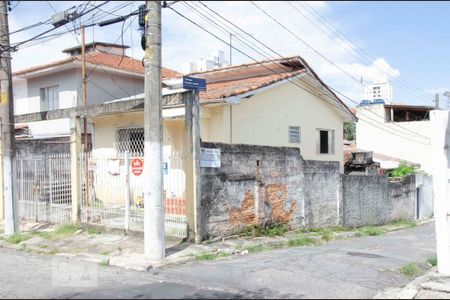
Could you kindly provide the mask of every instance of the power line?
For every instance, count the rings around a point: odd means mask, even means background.
[[[169,8],[173,11],[180,16],[208,33],[225,44],[231,47],[237,51],[251,59],[265,68],[275,73],[275,72],[263,64],[234,46],[230,45],[224,40],[219,37],[205,28],[176,10],[172,8]],[[343,108],[338,106],[315,94],[309,90],[297,84],[288,77],[287,80],[302,89],[322,100],[342,111],[348,114],[348,111],[343,110]],[[395,132],[387,130],[389,128],[382,128],[375,125],[362,119],[361,120],[381,129],[387,132],[398,136],[405,139],[411,140],[411,141],[423,144],[428,145],[428,144],[420,142],[421,141],[414,140],[405,136],[399,135]],[[381,124],[381,123],[375,120],[374,121]]]
[[[21,42],[15,43],[13,46],[9,47],[9,50],[17,49],[20,46],[24,44],[34,40],[62,26],[62,24],[61,24],[39,34],[31,38]],[[102,3],[89,10],[82,13],[76,15],[72,20],[73,21],[91,12],[99,7],[100,7],[108,3],[110,1],[106,1]]]
[[[327,29],[338,38],[338,42],[340,40],[346,41],[354,46],[354,50],[358,53],[361,58],[365,57],[370,62],[375,60],[375,58],[362,48],[354,43],[349,39],[337,28],[310,5],[303,1],[303,3],[299,2],[299,4],[306,8],[307,11]],[[399,87],[404,86],[404,88],[408,89],[408,85],[411,90],[416,90],[421,93],[423,98],[428,102],[429,97],[433,95],[427,93],[421,89],[417,87],[405,80],[401,78],[392,78],[394,82],[398,82]],[[374,65],[380,70],[381,70],[381,66]],[[355,56],[353,52],[346,50],[350,53]],[[382,70],[384,72],[388,72],[386,70]],[[293,7],[298,11],[298,8]],[[293,5],[289,1],[289,4]],[[307,17],[302,13],[303,16]],[[315,24],[318,28],[320,27]],[[413,94],[411,95],[417,96]],[[333,39],[332,37],[329,38]]]
[[[228,23],[229,23],[238,29],[242,32],[247,36],[249,36],[268,49],[277,55],[282,58],[282,55],[278,53],[274,50],[254,37],[254,36],[250,34],[219,14],[201,2],[200,2],[203,6],[215,14]],[[413,134],[413,135],[428,139],[428,137],[426,137],[410,130],[401,126],[397,124],[394,124],[400,128]],[[255,49],[244,42],[245,45],[253,50],[267,59],[268,59],[268,57],[255,50]],[[200,14],[205,18],[207,18],[210,23],[214,22],[216,26],[219,26],[215,22],[203,14]],[[384,120],[385,119],[371,111],[366,108],[367,110],[376,116],[383,119]],[[188,7],[192,10],[196,11],[197,13],[199,12],[194,9],[189,4]],[[353,102],[354,103],[358,104],[358,103],[351,99],[346,96],[346,98]],[[230,34],[231,33],[227,31],[222,28],[220,28],[228,34]],[[307,73],[309,76],[315,79],[313,76]],[[225,25],[227,28],[231,28],[229,26]],[[238,38],[241,42],[243,42],[242,40]],[[326,87],[330,89],[329,85]],[[220,23],[224,24],[223,22]],[[232,30],[235,32],[237,31]],[[273,56],[270,57],[273,58]]]

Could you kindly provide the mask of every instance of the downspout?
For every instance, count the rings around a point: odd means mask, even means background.
[[[230,103],[230,144],[232,144],[232,128],[233,130],[232,123],[232,106]]]

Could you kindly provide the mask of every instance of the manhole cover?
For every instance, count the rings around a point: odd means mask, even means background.
[[[359,252],[347,252],[348,255],[360,257],[371,258],[380,258],[384,256],[369,253]]]

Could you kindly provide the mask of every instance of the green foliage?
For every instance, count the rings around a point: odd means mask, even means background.
[[[78,231],[82,228],[78,225],[74,224],[62,224],[57,227],[55,231],[55,234],[60,235],[71,235],[76,234],[74,233]]]
[[[223,252],[219,252],[215,253],[205,253],[197,255],[195,257],[196,260],[213,260],[217,258],[229,256],[230,254]]]
[[[252,245],[254,246],[249,246],[244,249],[246,250],[250,253],[255,253],[263,251],[264,249],[263,245]]]
[[[102,233],[101,229],[92,227],[89,227],[87,231],[89,235],[97,235]]]
[[[293,247],[304,246],[308,246],[317,245],[319,242],[317,240],[310,237],[300,237],[302,238],[293,239],[288,241],[288,246]]]
[[[9,243],[14,244],[18,244],[31,238],[32,236],[28,234],[24,234],[16,233],[6,238],[6,241]]]
[[[244,227],[239,230],[237,234],[240,236],[250,237],[254,237],[267,236],[271,237],[276,236],[282,236],[289,230],[289,226],[286,224],[278,222],[273,222],[265,226],[259,225],[249,225]]]
[[[399,166],[400,167],[398,167],[394,169],[389,172],[389,177],[404,177],[412,174],[416,172],[417,166],[411,165],[409,165],[405,162],[401,162]]]
[[[359,235],[362,236],[375,236],[382,235],[384,232],[381,228],[373,226],[364,226],[366,227],[359,228],[358,231]]]
[[[417,226],[416,222],[408,220],[401,219],[394,221],[393,221],[386,225],[397,226],[413,227]]]
[[[400,269],[400,271],[401,273],[409,277],[413,277],[417,276],[421,274],[421,270],[418,267],[416,263],[410,263],[405,265]]]
[[[435,256],[431,256],[433,257],[429,257],[427,260],[427,264],[428,262],[431,266],[435,267],[437,264],[437,257]]]
[[[344,139],[350,141],[354,141],[356,136],[356,126],[354,122],[345,122],[344,125]]]

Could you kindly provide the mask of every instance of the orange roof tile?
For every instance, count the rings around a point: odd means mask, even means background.
[[[221,99],[242,94],[252,91],[295,76],[300,74],[304,72],[304,70],[295,70],[297,71],[288,72],[277,74],[265,75],[261,76],[225,81],[216,82],[207,84],[207,91],[198,93],[202,101],[208,101]]]
[[[131,57],[118,55],[96,51],[97,52],[91,53],[87,53],[86,58],[86,62],[89,64],[99,65],[142,74],[144,73],[144,68],[141,61]],[[17,71],[13,73],[14,76],[21,75],[35,71],[64,64],[69,62],[76,61],[82,61],[81,55],[77,55],[61,60],[46,64],[40,65],[33,67]],[[165,68],[162,68],[162,78],[169,78],[178,76],[182,75],[179,72]]]

